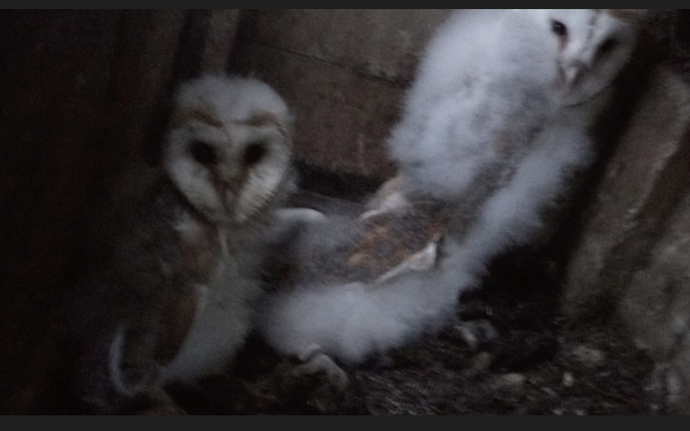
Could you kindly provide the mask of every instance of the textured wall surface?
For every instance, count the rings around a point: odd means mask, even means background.
[[[661,238],[649,251],[645,263],[632,272],[629,287],[620,303],[620,311],[632,332],[637,343],[648,350],[651,355],[657,362],[659,384],[666,386],[670,402],[685,414],[690,413],[690,193],[684,199],[677,211],[665,224]]]
[[[615,152],[609,161],[602,180],[583,218],[587,220],[585,230],[580,240],[580,245],[574,254],[567,291],[567,310],[572,311],[587,305],[592,297],[601,300],[601,287],[606,285],[606,292],[614,302],[620,298],[621,290],[626,288],[632,271],[638,264],[668,217],[690,177],[688,162],[690,150],[687,133],[690,127],[690,89],[679,76],[663,68],[655,73],[648,83],[627,128],[618,139]]]
[[[680,75],[661,66],[651,76],[646,86],[640,88],[642,95],[626,129],[619,138],[614,152],[583,216],[584,228],[571,260],[567,276],[563,306],[566,313],[573,316],[618,310],[629,326],[632,336],[659,362],[661,382],[673,397],[671,401],[686,412],[690,412],[690,339],[687,334],[690,317],[689,237],[690,229],[687,185],[690,180],[690,87]]]

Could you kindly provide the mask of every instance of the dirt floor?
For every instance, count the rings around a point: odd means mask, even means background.
[[[512,414],[565,415],[625,414],[630,415],[665,414],[664,394],[654,388],[652,380],[653,365],[646,355],[627,342],[615,322],[586,324],[566,327],[553,311],[553,301],[519,286],[510,286],[497,281],[465,301],[465,311],[457,313],[471,322],[490,322],[499,334],[492,340],[479,341],[471,347],[463,336],[460,321],[438,334],[418,341],[383,358],[355,369],[348,369],[351,381],[346,392],[324,403],[330,394],[324,394],[318,381],[294,381],[289,374],[291,361],[279,358],[256,338],[251,339],[228,375],[211,377],[197,387],[175,388],[176,401],[190,414],[311,414],[408,415]]]
[[[189,414],[323,414],[402,415],[516,414],[563,415],[626,414],[633,415],[666,414],[665,395],[654,383],[654,367],[650,359],[626,340],[621,328],[615,320],[605,318],[570,324],[558,314],[559,291],[553,262],[544,256],[524,251],[517,251],[496,261],[482,288],[461,298],[456,319],[441,332],[416,341],[387,355],[355,368],[345,368],[351,380],[345,392],[334,391],[322,377],[296,378],[290,373],[298,363],[275,355],[257,336],[251,338],[227,375],[210,377],[196,386],[176,386],[168,389],[177,403]]]

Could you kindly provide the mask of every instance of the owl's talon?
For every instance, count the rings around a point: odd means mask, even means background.
[[[472,321],[462,322],[455,327],[455,329],[463,341],[474,351],[478,350],[481,346],[490,342],[498,338],[498,332],[490,321],[482,319]]]

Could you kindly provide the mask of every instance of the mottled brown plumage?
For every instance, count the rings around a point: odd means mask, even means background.
[[[266,246],[275,208],[291,189],[291,117],[285,102],[267,85],[254,79],[208,75],[184,84],[178,89],[161,167],[135,166],[123,179],[121,185],[94,219],[85,244],[84,267],[71,313],[70,330],[74,343],[74,391],[89,411],[99,413],[126,413],[138,410],[151,413],[179,413],[165,393],[162,384],[179,380],[192,380],[227,367],[250,327],[251,301],[259,294],[261,254]]]

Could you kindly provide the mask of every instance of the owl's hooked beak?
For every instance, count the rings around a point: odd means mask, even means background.
[[[290,150],[289,147],[275,146],[268,154],[262,163],[258,164],[251,169],[241,188],[236,191],[236,195],[234,215],[234,222],[239,224],[246,222],[260,212],[275,198],[282,186],[288,178]]]
[[[221,195],[224,208],[227,214],[233,214],[238,194],[238,191],[229,183],[224,185],[219,189]]]
[[[233,221],[240,224],[246,222],[258,213],[276,196],[280,181],[256,181],[249,178],[247,186],[237,195],[236,206]]]
[[[588,67],[585,63],[579,60],[574,60],[563,66],[561,66],[561,72],[564,79],[565,84],[566,88],[570,89],[575,86],[586,71]]]

